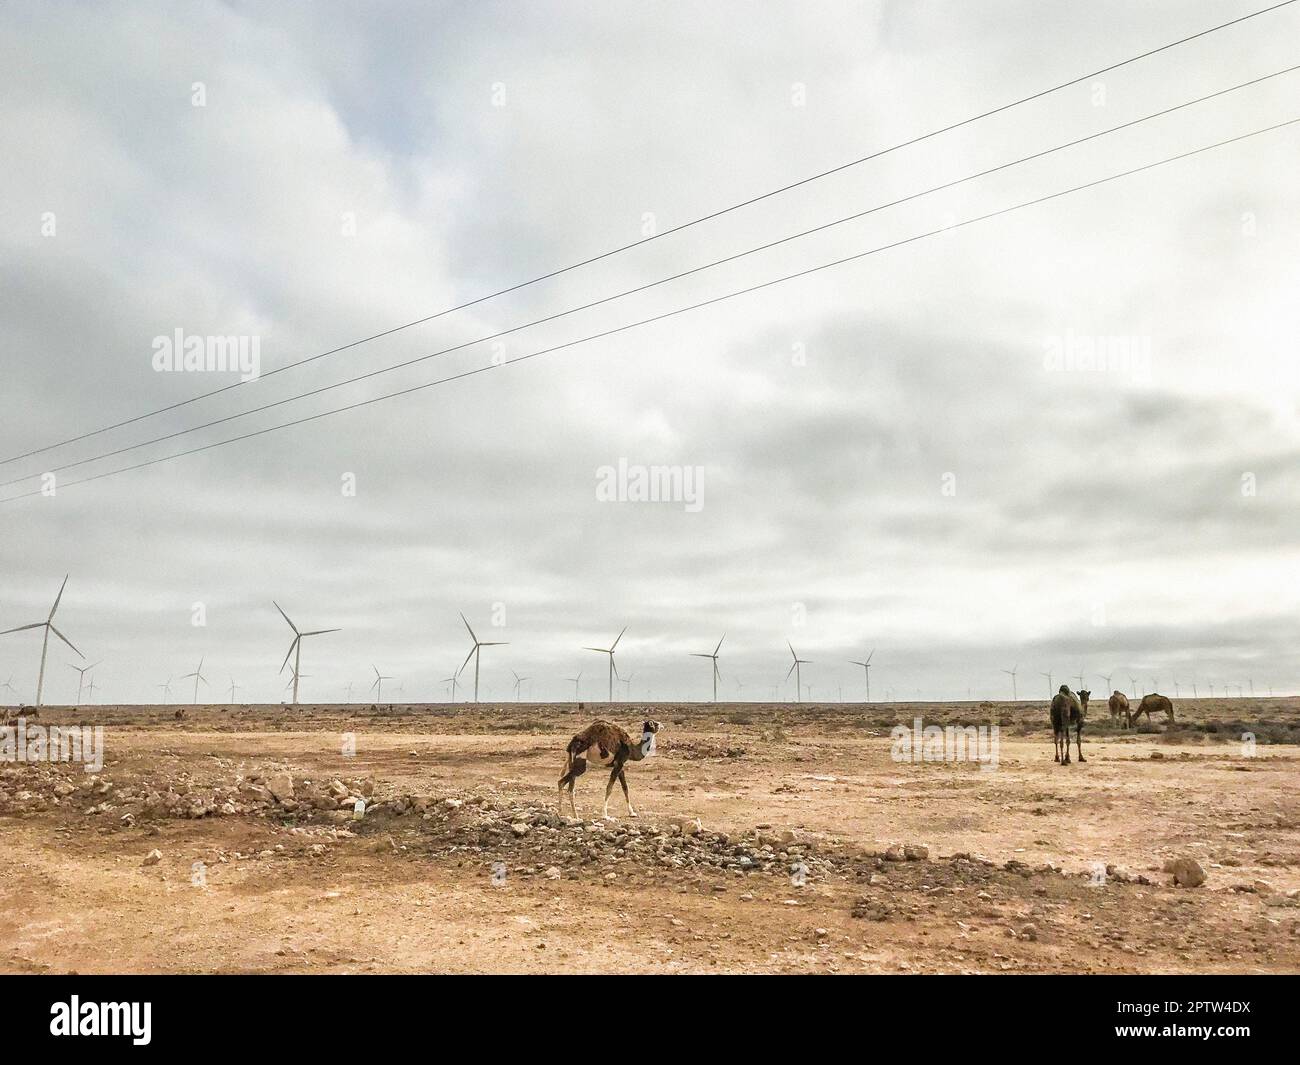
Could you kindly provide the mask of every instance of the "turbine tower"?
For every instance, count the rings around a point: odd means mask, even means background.
[[[613,700],[613,686],[614,678],[618,675],[614,661],[614,654],[618,643],[626,630],[626,626],[624,626],[609,649],[604,649],[592,647],[588,647],[582,648],[591,651],[608,654],[609,660],[609,700],[611,704]]]
[[[514,689],[516,702],[520,701],[521,684],[530,678],[522,677],[513,670],[511,671],[515,678]]]
[[[575,678],[566,678],[566,680],[575,684],[575,702],[580,702],[580,693],[579,686],[582,673],[581,670]]]
[[[1137,698],[1136,678],[1130,677],[1131,688],[1134,700]]]
[[[43,680],[47,656],[49,635],[51,631],[84,660],[85,656],[53,625],[53,620],[69,578],[67,574],[60,588],[46,621],[21,626],[8,630],[0,631],[0,636],[8,634],[40,628],[44,630],[36,700],[36,707],[42,706]]]
[[[241,688],[235,682],[233,676],[231,677],[230,692],[230,702],[233,707],[235,701],[235,693]]]
[[[688,653],[694,657],[702,657],[711,659],[712,663],[712,674],[713,702],[717,703],[717,683],[720,678],[720,672],[718,666],[718,657],[722,643],[725,639],[725,631],[713,653]]]
[[[1049,698],[1056,694],[1052,682],[1052,674],[1050,671],[1046,672],[1040,672],[1040,676],[1047,678],[1049,682]]]
[[[799,659],[790,642],[786,641],[792,655],[793,662],[785,678],[787,682],[792,672],[796,678],[796,702],[802,702],[801,671],[799,667],[803,664],[811,664],[810,660],[803,660]]]
[[[866,687],[866,701],[870,703],[870,694],[869,671],[871,660],[874,654],[874,647],[863,661],[856,661],[850,660],[852,664],[861,666],[864,668]]]
[[[292,687],[293,691],[293,704],[298,705],[299,690],[301,646],[303,640],[307,637],[342,631],[338,629],[318,630],[306,632],[300,632],[277,602],[273,603],[293,632],[295,637],[290,646],[280,671],[282,673],[291,656],[294,658]]]
[[[376,676],[376,680],[371,687],[370,691],[377,691],[377,703],[382,703],[382,681],[385,679],[393,679],[391,676],[383,675],[378,671],[377,667],[372,664],[372,668]]]
[[[195,672],[183,676],[179,679],[188,679],[195,678],[194,695],[194,704],[197,704],[197,700],[200,680],[203,684],[208,684],[207,679],[200,674],[204,658],[202,656]]]
[[[474,701],[478,703],[480,663],[479,659],[481,646],[498,646],[509,645],[505,642],[480,642],[462,612],[461,617],[471,637],[473,645],[463,664],[457,672],[457,676],[465,667],[472,656],[475,661]]]
[[[1011,677],[1013,686],[1013,701],[1018,701],[1018,694],[1016,685],[1016,681],[1018,666],[1018,662],[1009,670],[1004,669],[1000,670]]]

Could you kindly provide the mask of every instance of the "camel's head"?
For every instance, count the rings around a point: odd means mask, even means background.
[[[1089,690],[1080,690],[1078,693],[1078,697],[1084,708],[1086,708],[1091,694]]]
[[[1059,694],[1067,695],[1071,694],[1067,684],[1062,684],[1058,690]]]
[[[643,735],[648,734],[656,734],[662,727],[660,722],[651,719],[643,721]]]

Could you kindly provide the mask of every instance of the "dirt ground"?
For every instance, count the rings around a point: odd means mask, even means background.
[[[1136,733],[1090,719],[1082,764],[1056,765],[1043,704],[787,705],[536,705],[359,707],[185,707],[111,707],[43,709],[39,723],[104,726],[104,770],[88,777],[81,766],[0,763],[0,971],[8,973],[177,972],[1300,972],[1300,699],[1179,700],[1177,726],[1156,722]],[[627,771],[638,819],[632,820],[616,787],[608,821],[599,821],[606,774],[594,769],[577,783],[579,823],[555,816],[556,784],[567,739],[598,715],[639,734],[643,717],[663,721],[655,754]],[[890,728],[917,716],[927,724],[999,725],[996,764],[897,761]],[[1166,861],[1193,858],[1207,874],[1202,887],[1175,886]],[[267,791],[288,776],[296,792],[286,803]],[[363,795],[368,807],[358,821],[352,801]]]

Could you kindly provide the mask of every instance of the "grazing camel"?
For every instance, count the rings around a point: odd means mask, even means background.
[[[626,761],[641,761],[652,752],[655,736],[662,726],[652,719],[644,721],[640,742],[634,742],[628,733],[620,727],[608,721],[597,720],[573,738],[567,746],[564,772],[559,781],[559,812],[563,815],[563,798],[566,784],[573,817],[577,817],[574,790],[575,779],[586,771],[588,762],[611,769],[611,774],[606,789],[602,816],[608,819],[608,800],[616,780],[621,784],[630,817],[638,816],[631,803],[624,771]]]
[[[1079,762],[1087,761],[1082,754],[1081,743],[1082,726],[1085,719],[1090,692],[1083,690],[1077,696],[1069,690],[1068,686],[1063,684],[1053,698],[1050,709],[1050,714],[1053,730],[1056,762],[1065,765],[1070,763],[1069,751],[1070,747],[1069,730],[1072,723],[1076,729],[1076,744]]]
[[[1128,697],[1118,690],[1114,690],[1108,700],[1109,713],[1112,721],[1123,718],[1124,722],[1124,727],[1128,727],[1129,713],[1129,702]]]
[[[1143,697],[1137,709],[1130,714],[1129,722],[1130,728],[1144,712],[1146,713],[1148,723],[1150,723],[1152,712],[1165,712],[1168,723],[1173,723],[1175,719],[1173,704],[1167,697],[1156,693],[1149,693]]]

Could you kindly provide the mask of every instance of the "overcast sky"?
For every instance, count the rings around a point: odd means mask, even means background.
[[[873,697],[1000,697],[1048,693],[1048,681],[1129,687],[1300,689],[1297,640],[1300,126],[1294,126],[665,320],[423,391],[80,486],[69,482],[575,340],[1299,116],[1300,71],[690,277],[357,384],[107,459],[73,463],[516,326],[1134,119],[1296,63],[1297,4],[562,276],[118,430],[0,466],[0,510],[0,629],[44,619],[65,572],[72,576],[55,622],[93,663],[101,701],[144,701],[203,657],[213,690],[259,701],[282,698],[290,633],[272,598],[304,629],[343,628],[305,644],[303,701],[362,698],[378,665],[408,701],[441,699],[469,644],[459,610],[485,641],[482,697],[508,698],[516,670],[535,699],[604,693],[605,661],[593,652],[627,626],[617,657],[634,699],[708,697],[710,652],[724,631],[721,695],[787,699],[791,640],[814,699],[860,697],[863,672],[847,663],[874,648]],[[15,456],[233,383],[233,374],[155,372],[155,336],[256,336],[264,372],[616,248],[1265,6],[1263,0],[1203,2],[600,3],[4,5],[0,12],[0,459]],[[601,499],[601,468],[620,464],[698,470],[699,496],[660,503]],[[34,700],[40,632],[0,637],[0,678]],[[52,643],[45,701],[75,699],[74,654]],[[1128,358],[1101,372],[1053,358],[1098,338]]]

